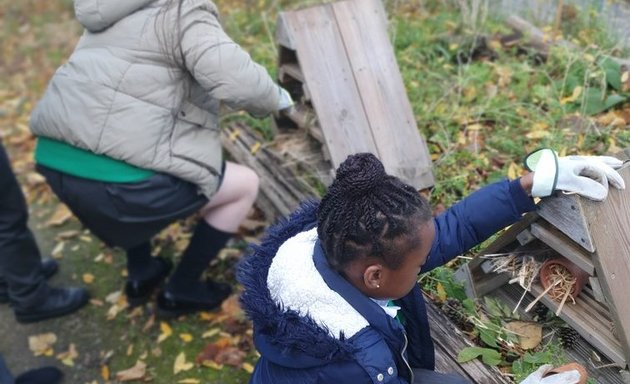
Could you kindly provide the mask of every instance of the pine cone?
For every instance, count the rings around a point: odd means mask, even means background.
[[[442,306],[442,310],[447,317],[459,328],[466,331],[469,327],[465,313],[461,302],[457,299],[449,298],[444,302]]]
[[[533,318],[537,321],[541,321],[540,320],[546,319],[547,316],[549,312],[549,308],[540,302],[536,303],[536,304],[532,310],[533,315],[534,314],[535,318]]]
[[[556,332],[560,342],[564,348],[572,348],[577,343],[580,338],[580,336],[578,332],[572,328],[568,327],[564,327],[557,330]]]

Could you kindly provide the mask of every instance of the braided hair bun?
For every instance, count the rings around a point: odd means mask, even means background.
[[[318,235],[329,263],[333,268],[340,270],[351,261],[363,257],[377,257],[383,259],[385,263],[394,268],[402,262],[401,257],[408,250],[401,248],[399,238],[404,237],[411,239],[416,237],[418,225],[431,219],[431,213],[428,202],[411,186],[406,184],[396,177],[387,174],[383,165],[376,156],[370,153],[359,153],[350,156],[338,167],[335,179],[320,203],[317,214],[318,222]]]
[[[331,189],[344,196],[351,198],[357,198],[372,193],[384,180],[388,176],[383,165],[376,156],[370,153],[359,153],[348,157],[339,167],[337,171],[335,180]]]

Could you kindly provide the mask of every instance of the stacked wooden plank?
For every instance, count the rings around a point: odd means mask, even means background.
[[[562,194],[542,200],[536,213],[530,214],[509,229],[480,254],[527,254],[548,257],[563,256],[588,274],[589,282],[573,303],[561,304],[544,294],[539,281],[533,284],[530,291],[531,297],[540,297],[542,303],[554,311],[560,310],[560,316],[588,342],[619,367],[626,367],[630,356],[630,301],[627,296],[626,285],[630,278],[630,189],[622,190],[611,189],[605,202],[594,202],[575,195]],[[519,290],[521,296],[523,289],[505,286],[510,277],[507,273],[494,273],[488,266],[488,261],[479,256],[456,273],[465,284],[468,295],[478,297],[497,290]],[[630,165],[619,170],[626,183],[630,186]]]
[[[278,83],[289,91],[296,103],[295,107],[275,117],[275,138],[267,142],[245,124],[233,124],[224,131],[223,141],[230,157],[255,169],[261,179],[259,206],[270,219],[289,214],[301,200],[321,194],[332,180],[336,168],[348,155],[359,152],[372,152],[380,158],[388,172],[397,176],[420,190],[432,187],[434,182],[428,148],[418,130],[387,32],[387,22],[382,3],[378,0],[346,0],[281,13],[277,23],[278,60]]]

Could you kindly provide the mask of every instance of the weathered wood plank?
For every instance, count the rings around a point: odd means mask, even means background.
[[[612,321],[610,321],[610,314],[607,316],[602,316],[602,312],[598,308],[600,303],[588,296],[580,294],[576,300],[576,304],[569,303],[565,303],[559,316],[576,330],[590,343],[614,362],[623,366],[627,365],[623,349],[619,341],[612,333]],[[540,299],[547,307],[554,311],[558,308],[559,303],[550,298],[547,294]],[[535,283],[532,287],[532,294],[537,297],[543,292],[543,287]]]
[[[288,49],[295,50],[295,45],[290,31],[288,31],[288,28],[284,13],[279,13],[276,26],[276,40],[278,44]]]
[[[474,346],[458,328],[428,299],[426,299],[427,309],[432,337],[435,345],[436,357],[436,370],[444,373],[451,372],[455,372],[469,379],[474,383],[495,384],[503,384],[512,383],[509,379],[502,375],[500,371],[495,367],[486,365],[477,359],[464,363],[457,363],[457,356],[462,349],[469,346]]]
[[[341,1],[331,3],[354,78],[360,94],[363,107],[369,124],[369,128],[381,159],[389,172],[397,175],[419,189],[434,185],[432,165],[426,144],[419,133],[413,112],[407,96],[402,77],[387,32],[387,21],[382,2],[378,0],[362,0],[360,1]]]
[[[531,224],[531,233],[536,237],[552,248],[563,256],[570,260],[579,267],[591,276],[595,276],[595,268],[592,260],[592,256],[561,232],[543,220]]]
[[[313,104],[327,143],[334,169],[350,154],[360,152],[379,153],[371,135],[366,130],[369,126],[346,52],[332,9],[329,5],[325,5],[284,13],[285,24],[294,41],[299,64],[310,91]]]
[[[626,356],[630,356],[630,302],[627,291],[630,278],[630,189],[620,190],[611,188],[606,200],[600,203],[584,200],[584,208],[587,220],[590,225],[590,232],[597,247],[597,251],[594,259],[600,284],[610,304],[610,309],[616,324],[616,333],[623,346]],[[630,186],[630,167],[627,163],[624,168],[619,170],[626,184]]]
[[[595,252],[595,245],[589,231],[583,210],[583,200],[578,195],[572,194],[565,194],[558,192],[556,195],[542,199],[538,206],[538,212],[540,216],[589,252]]]

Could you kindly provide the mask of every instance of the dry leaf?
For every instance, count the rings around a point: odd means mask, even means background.
[[[242,365],[242,369],[243,369],[250,374],[252,374],[254,370],[254,366],[247,362],[244,362]]]
[[[180,352],[180,353],[176,358],[174,364],[174,369],[173,367],[174,374],[178,374],[178,373],[183,371],[187,371],[193,368],[194,364],[186,361],[185,353],[184,352]]]
[[[243,312],[240,306],[239,301],[239,294],[233,294],[225,300],[221,305],[221,311],[226,314],[232,317],[237,317],[241,316]]]
[[[52,346],[57,340],[57,336],[53,333],[46,333],[37,335],[29,336],[28,340],[29,344],[29,349],[33,352],[35,356],[45,355],[48,356],[52,356],[54,352],[53,351]]]
[[[55,211],[50,218],[46,221],[45,225],[49,227],[52,226],[59,226],[63,224],[72,217],[72,214],[66,205],[60,203]]]
[[[60,259],[63,257],[62,252],[64,248],[65,244],[66,243],[62,241],[58,243],[57,243],[53,250],[52,249],[51,256],[55,259]]]
[[[532,349],[538,346],[542,339],[542,326],[538,323],[518,321],[513,321],[505,325],[506,329],[514,333],[518,336],[520,345],[523,349],[528,350]]]
[[[146,365],[143,361],[138,360],[134,366],[126,370],[120,371],[116,373],[116,379],[120,381],[129,381],[138,380],[144,378],[146,371]]]
[[[68,351],[57,354],[57,359],[61,360],[61,362],[65,365],[70,366],[74,366],[74,359],[76,359],[79,355],[74,344],[70,343]]]
[[[207,338],[212,337],[220,333],[221,330],[218,328],[213,328],[207,331],[202,334],[202,338]]]
[[[180,334],[179,335],[180,339],[186,343],[187,343],[193,340],[193,336],[191,334],[187,333],[182,333]]]
[[[227,348],[220,350],[218,354],[215,357],[215,361],[219,364],[223,364],[232,366],[237,367],[241,366],[246,355],[246,353],[234,347],[227,347]]]
[[[179,384],[199,384],[200,382],[200,380],[194,379],[183,379],[176,382]]]
[[[160,343],[172,335],[172,330],[170,326],[165,322],[160,322],[160,327],[161,333],[158,338],[158,343]]]
[[[92,284],[95,278],[93,274],[89,273],[84,273],[82,277],[84,283],[87,284]]]
[[[59,232],[55,237],[56,240],[67,240],[75,237],[79,235],[81,231],[75,230],[67,230],[65,231]]]
[[[101,376],[105,381],[109,381],[110,377],[110,371],[108,366],[106,365],[102,365],[101,368]]]

